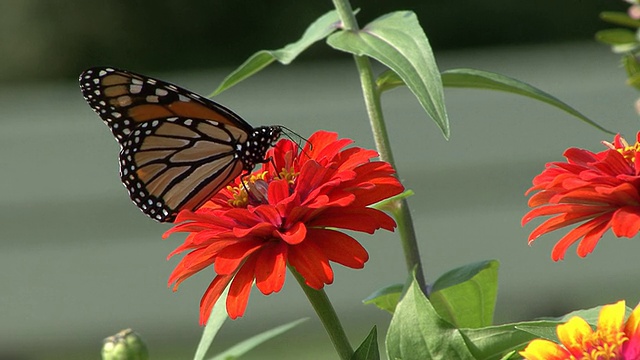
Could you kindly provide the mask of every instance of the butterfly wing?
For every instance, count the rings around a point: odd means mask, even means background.
[[[241,174],[244,168],[241,151],[254,129],[236,114],[221,105],[172,84],[126,71],[109,68],[93,68],[81,73],[80,80],[83,95],[91,107],[106,123],[121,147],[120,158],[120,168],[121,178],[133,202],[146,214],[159,222],[173,221],[178,212],[183,209],[195,210],[232,180]],[[251,153],[255,158],[265,155]]]

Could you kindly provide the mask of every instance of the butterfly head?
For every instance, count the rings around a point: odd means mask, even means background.
[[[238,152],[241,158],[245,171],[251,172],[256,164],[266,162],[265,155],[269,148],[275,145],[275,144],[282,134],[282,127],[277,125],[269,126],[257,127],[250,133],[248,138],[244,145],[242,145],[242,150]]]

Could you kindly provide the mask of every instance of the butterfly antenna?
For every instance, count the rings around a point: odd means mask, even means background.
[[[283,131],[283,135],[285,136],[292,141],[296,142],[301,150],[302,148],[301,152],[305,154],[306,156],[310,158],[309,154],[306,153],[301,145],[301,143],[295,140],[291,135],[295,135],[296,138],[297,136],[297,140],[301,140],[308,144],[310,149],[313,149],[313,145],[310,143],[308,139],[302,136],[289,128],[285,126],[281,126],[282,130],[283,129],[287,131]]]

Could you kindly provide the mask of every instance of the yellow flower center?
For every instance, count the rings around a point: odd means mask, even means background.
[[[583,339],[581,346],[583,350],[581,360],[614,360],[623,359],[621,353],[622,346],[628,339],[624,332],[619,332],[613,333],[600,331],[598,330]]]
[[[295,172],[293,168],[283,168],[281,172],[278,175],[280,179],[288,180],[286,181],[290,184],[293,184],[295,179],[296,179],[299,174],[299,172]]]
[[[267,174],[267,171],[257,174],[252,174],[245,178],[241,179],[241,184],[235,187],[231,186],[227,186],[227,190],[229,190],[232,194],[232,198],[228,200],[229,204],[234,207],[246,207],[249,203],[249,196],[247,192],[247,189],[258,180],[262,180],[264,181]]]
[[[636,153],[640,151],[640,143],[636,142],[634,145],[630,145],[623,139],[621,139],[622,145],[625,147],[614,149],[616,150],[621,154],[622,154],[625,159],[632,164],[635,162]]]

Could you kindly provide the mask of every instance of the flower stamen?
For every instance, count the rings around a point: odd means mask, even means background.
[[[251,189],[254,183],[260,180],[264,181],[268,172],[264,171],[264,172],[248,175],[247,180],[241,178],[241,184],[237,186],[227,186],[227,189],[232,195],[228,202],[232,207],[241,208],[246,208],[250,201],[249,196],[246,189]]]

